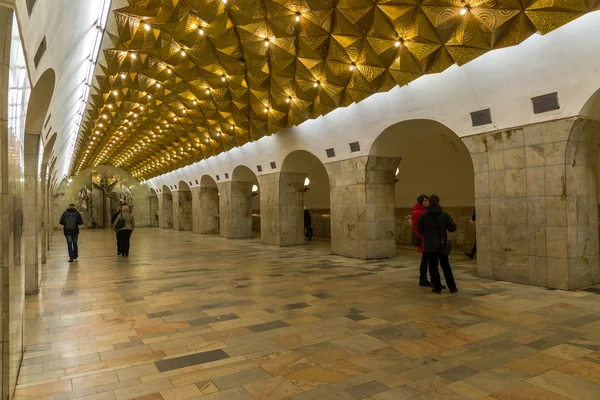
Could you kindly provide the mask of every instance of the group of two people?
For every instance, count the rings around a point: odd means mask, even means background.
[[[121,255],[125,257],[129,257],[130,241],[131,235],[135,227],[135,221],[129,207],[125,203],[120,203],[117,211],[112,217],[111,221],[117,237],[117,255]],[[78,258],[78,246],[79,226],[83,225],[83,220],[74,203],[70,205],[62,215],[59,223],[63,226],[63,230],[67,243],[69,258],[69,262],[72,262]]]
[[[449,256],[451,249],[451,243],[448,239],[448,232],[456,232],[457,226],[450,216],[441,208],[439,196],[433,194],[429,196],[423,194],[418,197],[412,212],[412,228],[414,236],[413,244],[422,255],[421,259],[419,285],[423,286],[432,287],[432,292],[439,294],[446,286],[442,285],[438,265],[441,266],[447,286],[452,294],[458,291],[449,260]],[[429,271],[431,282],[426,278]]]

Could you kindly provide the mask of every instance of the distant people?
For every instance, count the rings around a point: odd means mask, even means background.
[[[63,229],[66,239],[68,247],[69,259],[68,263],[78,259],[78,244],[79,226],[83,224],[83,220],[81,214],[77,210],[75,204],[71,204],[62,215],[60,221],[60,225],[63,225]]]
[[[422,214],[417,223],[417,232],[423,236],[424,240],[424,250],[427,256],[432,287],[432,292],[440,294],[442,289],[441,279],[438,268],[438,263],[440,264],[443,272],[446,283],[451,293],[457,293],[457,289],[448,257],[451,249],[451,244],[448,240],[447,232],[456,232],[457,226],[450,216],[441,209],[439,196],[432,194],[429,198],[430,205],[425,213]]]
[[[304,222],[305,236],[309,242],[310,241],[311,241],[313,236],[312,225],[312,220],[311,215],[308,209],[304,208]]]
[[[122,209],[125,204],[121,201],[120,201],[116,211],[112,216],[111,219],[111,223],[114,227],[114,224],[116,220],[122,212]],[[118,233],[116,234],[117,246],[117,255],[121,255],[121,252],[119,251],[118,238]]]
[[[113,225],[113,227],[117,233],[117,238],[118,252],[124,257],[128,257],[130,249],[130,241],[131,235],[135,227],[135,223],[133,214],[131,214],[128,206],[124,205],[121,210],[120,215],[116,219]]]
[[[421,253],[421,258],[419,282],[419,286],[428,287],[432,285],[427,278],[428,270],[428,262],[426,253],[424,251],[423,235],[417,232],[417,223],[422,214],[426,212],[429,205],[429,197],[423,194],[417,197],[417,202],[414,206],[412,212],[412,236],[411,243],[416,249],[418,253]]]
[[[473,259],[475,256],[477,251],[476,236],[475,238],[473,246],[473,247],[470,253],[466,252],[465,255],[471,259]],[[476,210],[474,210],[472,217],[472,222],[476,222]]]

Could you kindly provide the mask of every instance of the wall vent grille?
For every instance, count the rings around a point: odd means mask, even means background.
[[[257,165],[256,168],[258,172],[262,172],[262,167],[261,165]]]
[[[270,165],[271,169],[276,169],[276,163],[274,162],[270,162]]]
[[[486,125],[492,123],[491,109],[485,109],[483,110],[476,111],[470,113],[473,127]]]
[[[216,180],[219,181],[220,180],[220,176],[218,175],[216,175]]]
[[[351,152],[359,152],[360,150],[360,145],[358,141],[356,142],[349,143],[350,148]]]
[[[330,149],[326,149],[326,154],[328,158],[332,158],[335,157],[335,152],[334,148],[328,148]]]
[[[36,68],[37,68],[47,48],[46,38],[45,35],[40,44],[34,58],[34,64]]]
[[[533,109],[534,114],[538,114],[560,109],[558,98],[558,92],[548,94],[531,98]]]
[[[189,186],[192,186],[193,185],[191,181],[189,181]]]
[[[196,185],[200,184],[199,183],[199,181],[197,180],[195,180]]]
[[[225,179],[229,179],[229,174],[227,173],[224,174],[225,178]]]

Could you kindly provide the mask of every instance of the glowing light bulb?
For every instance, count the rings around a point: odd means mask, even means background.
[[[126,74],[124,73],[123,73],[120,75],[122,79],[125,79],[126,78]]]
[[[226,76],[224,75],[222,75],[222,81],[225,82],[226,80]]]
[[[138,56],[134,53],[131,53],[130,55],[131,59],[135,60],[137,57]]]
[[[205,93],[208,95],[210,94],[210,89],[206,89]]]
[[[355,64],[353,63],[349,66],[349,70],[352,71],[355,69]]]
[[[318,87],[320,83],[319,81],[316,81],[313,86],[316,87]]]
[[[110,103],[108,106],[109,109],[112,109],[113,107],[112,103],[111,105]]]
[[[194,105],[197,105],[197,101],[195,99],[193,102]]]
[[[310,179],[307,177],[306,177],[304,182],[304,186],[309,186],[310,182]]]
[[[172,74],[172,70],[170,68],[168,69],[167,70],[168,74]]]
[[[182,50],[181,52],[181,56],[184,57],[186,56],[186,52]]]
[[[292,99],[291,95],[290,97],[289,95],[287,99],[286,97],[286,103],[290,103]]]
[[[151,26],[148,24],[146,23],[143,25],[145,30],[148,31],[152,30],[151,29]]]
[[[205,31],[201,28],[199,30],[199,34],[202,35],[204,35]]]
[[[227,0],[222,0],[222,3],[225,4],[227,3]]]
[[[231,125],[230,128],[230,130],[233,130],[234,129],[234,125]]]
[[[253,185],[252,187],[252,191],[253,193],[257,193],[258,191],[258,187],[257,185]]]
[[[295,21],[298,22],[299,22],[301,18],[301,14],[298,12],[297,12],[295,17]]]
[[[270,108],[266,107],[264,109],[264,113],[268,113],[269,109]]]
[[[140,106],[140,110],[144,111],[143,110],[145,109],[144,106]]]
[[[151,99],[152,96],[149,94],[147,96],[148,99]]]
[[[267,39],[264,39],[264,43],[266,47],[269,47],[269,39],[265,38]]]
[[[465,15],[468,11],[469,10],[465,7],[463,7],[460,11],[460,15]]]
[[[113,90],[113,95],[116,96],[118,95],[118,91],[116,89],[114,92]]]
[[[102,116],[103,119],[107,119],[109,117],[105,114],[103,115]]]

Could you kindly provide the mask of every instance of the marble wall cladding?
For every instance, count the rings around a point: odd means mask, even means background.
[[[46,231],[48,226],[46,206],[47,198],[47,177],[46,179],[48,165],[43,163],[41,168],[40,187],[40,200],[39,209],[40,221],[41,259],[41,263],[44,264],[47,262],[48,243],[48,237]]]
[[[231,230],[232,213],[231,182],[226,182],[218,183],[219,199],[219,233],[221,237],[227,238],[231,238],[232,233]]]
[[[23,232],[24,250],[25,286],[26,295],[38,293],[41,279],[41,264],[39,261],[39,245],[38,240],[39,224],[39,207],[38,203],[39,197],[38,167],[39,155],[39,146],[40,136],[37,134],[25,133],[24,148],[24,191],[25,195],[23,201],[23,218],[24,228]]]
[[[296,173],[283,172],[258,176],[261,191],[260,202],[260,224],[261,242],[264,244],[280,246],[293,246],[303,244],[304,238],[303,205],[305,173]]]
[[[395,203],[395,171],[400,159],[382,157],[364,156],[356,158],[326,164],[330,182],[331,206],[331,230],[332,252],[336,254],[355,258],[368,259],[386,258],[395,256],[395,219],[394,215]]]
[[[478,271],[482,277],[563,289],[574,289],[600,282],[598,223],[597,160],[600,137],[600,122],[573,118],[532,125],[517,129],[468,137],[463,139],[472,154],[474,164],[477,219]]]
[[[173,201],[173,229],[179,231],[192,231],[192,195],[191,191],[172,191]]]
[[[233,239],[242,238],[248,238],[252,237],[252,190],[253,182],[248,182],[231,181],[218,184],[219,193],[220,227],[220,236]]]
[[[150,195],[149,200],[149,226],[152,227],[159,227],[159,207],[158,196],[156,195]]]
[[[0,295],[2,318],[0,319],[1,357],[2,372],[0,376],[3,400],[11,397],[16,385],[19,368],[23,353],[23,321],[25,289],[23,230],[24,204],[24,122],[29,94],[29,82],[18,27],[12,10],[4,7],[0,6],[0,213],[0,284],[2,288]]]
[[[192,188],[193,225],[193,231],[202,234],[219,234],[219,191],[217,187],[198,187]]]
[[[158,195],[160,228],[165,229],[173,229],[173,218],[174,214],[173,209],[173,195],[170,193],[159,193]]]
[[[72,178],[71,182],[64,180],[60,185],[53,200],[54,206],[54,211],[51,218],[51,222],[55,229],[63,229],[59,224],[61,215],[71,203],[78,204],[78,196],[81,196],[82,188],[87,187],[91,188],[93,206],[89,218],[84,218],[85,224],[83,228],[93,227],[93,221],[101,227],[109,227],[111,215],[118,204],[115,200],[109,201],[100,208],[95,206],[106,201],[107,196],[103,196],[103,191],[92,185],[92,173],[99,173],[105,177],[119,176],[121,184],[129,190],[133,199],[133,213],[137,227],[147,227],[151,224],[150,207],[150,189],[148,185],[141,183],[127,172],[117,167],[107,166],[97,166],[82,171]],[[80,210],[84,215],[87,210]]]

